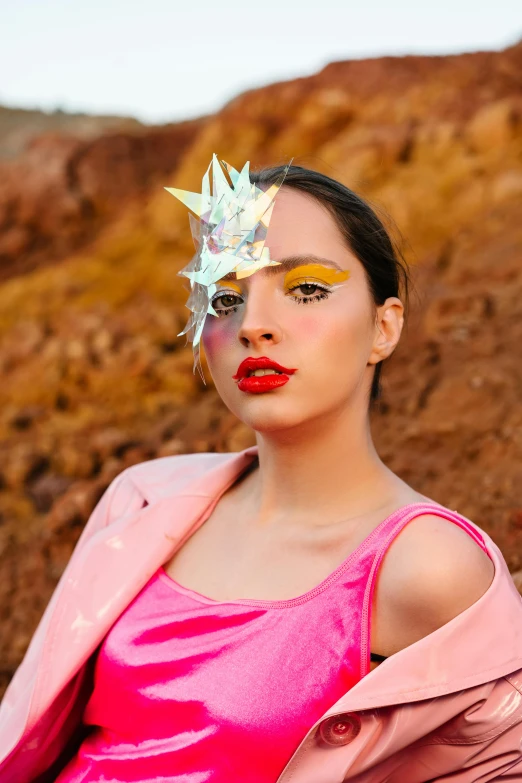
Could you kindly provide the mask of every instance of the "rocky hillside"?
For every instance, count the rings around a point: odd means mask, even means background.
[[[55,126],[47,118],[45,134],[35,135],[34,113],[29,113],[28,128],[19,127],[17,137],[32,132],[20,154],[0,161],[0,281],[51,264],[93,243],[103,229],[117,218],[134,200],[142,203],[159,182],[177,166],[187,147],[204,124],[203,119],[159,127],[145,128],[138,123],[122,119],[117,123],[116,118],[90,118],[72,116],[67,123],[62,114],[58,115]],[[0,152],[6,145],[17,127],[12,118],[8,133],[2,122],[2,110],[0,110]]]
[[[416,286],[409,327],[385,373],[385,397],[372,423],[377,447],[391,468],[422,492],[474,519],[498,541],[518,581],[522,567],[522,374],[520,356],[522,337],[522,44],[501,52],[445,57],[389,58],[332,64],[313,77],[270,86],[241,95],[216,115],[193,124],[101,134],[89,142],[55,134],[36,141],[0,178],[0,247],[3,281],[0,287],[0,538],[1,676],[5,685],[14,670],[87,517],[109,481],[127,465],[157,456],[200,450],[237,450],[253,442],[252,435],[224,409],[210,383],[206,388],[192,374],[192,353],[176,335],[186,320],[185,293],[176,274],[192,250],[185,209],[161,189],[162,184],[197,189],[213,151],[238,167],[247,159],[258,165],[293,159],[343,180],[389,213],[404,236]]]

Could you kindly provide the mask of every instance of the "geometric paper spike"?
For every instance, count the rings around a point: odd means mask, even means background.
[[[264,267],[280,263],[270,259],[269,249],[265,245],[267,231],[274,204],[274,199],[283,182],[291,162],[289,162],[276,182],[265,191],[250,182],[248,161],[240,172],[214,155],[203,178],[201,194],[173,188],[164,188],[185,204],[195,214],[190,216],[191,231],[197,250],[189,264],[178,273],[188,279],[190,284],[190,293],[187,303],[190,314],[187,324],[179,336],[186,334],[193,345],[194,357],[193,371],[198,369],[205,383],[200,361],[200,339],[207,314],[218,316],[210,302],[217,289],[216,283],[228,273],[234,272],[238,278],[246,277]],[[212,168],[212,191],[210,176]]]

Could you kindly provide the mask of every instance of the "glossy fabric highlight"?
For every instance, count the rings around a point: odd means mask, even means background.
[[[359,679],[360,618],[361,592],[365,583],[356,570],[303,601],[267,602],[217,602],[181,587],[160,569],[113,626],[100,649],[96,665],[94,690],[84,713],[84,722],[93,726],[93,732],[58,779],[59,783],[85,783],[98,780],[183,783],[228,783],[247,779],[253,783],[274,782],[314,722]]]

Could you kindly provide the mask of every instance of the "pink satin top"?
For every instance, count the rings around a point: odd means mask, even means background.
[[[84,722],[93,728],[56,783],[132,783],[274,783],[313,724],[369,670],[370,607],[376,569],[390,543],[402,528],[406,512],[414,508],[412,503],[385,519],[327,579],[306,594],[292,600],[268,601],[242,599],[224,602],[212,600],[178,584],[160,568],[113,625],[100,648],[96,662],[94,690],[84,712]],[[477,532],[457,521],[477,540]]]

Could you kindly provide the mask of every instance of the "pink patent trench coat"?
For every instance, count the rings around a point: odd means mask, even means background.
[[[522,781],[522,604],[498,547],[481,531],[496,568],[492,584],[478,601],[447,624],[388,659],[362,679],[321,717],[308,733],[276,783],[424,783],[441,780],[462,783]],[[91,689],[94,654],[111,625],[161,564],[193,533],[212,506],[258,453],[256,446],[233,454],[193,454],[156,459],[127,468],[113,481],[92,514],[0,707],[0,783],[51,783],[77,742],[82,712]]]

